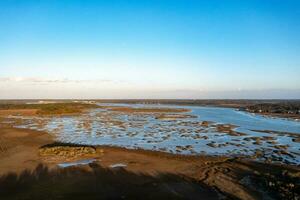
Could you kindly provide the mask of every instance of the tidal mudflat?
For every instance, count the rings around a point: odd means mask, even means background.
[[[81,196],[85,198],[97,199],[101,197],[105,199],[162,199],[231,199],[299,199],[299,175],[299,122],[277,118],[264,117],[228,108],[189,106],[128,104],[102,104],[90,106],[81,105],[79,110],[65,109],[73,104],[55,106],[35,105],[2,110],[0,121],[0,197],[7,199],[54,199],[58,196],[65,199]],[[38,113],[33,108],[39,109],[43,108],[46,112]]]
[[[132,149],[138,148],[173,153],[173,154],[202,155],[222,155],[234,157],[239,156],[270,162],[275,162],[300,165],[300,123],[296,121],[279,118],[266,117],[229,108],[194,106],[162,105],[152,104],[98,104],[99,108],[94,108],[79,115],[65,116],[15,116],[11,115],[4,119],[3,123],[13,124],[14,127],[21,128],[28,128],[47,132],[55,137],[57,141],[77,144],[94,145],[107,145],[124,147]]]

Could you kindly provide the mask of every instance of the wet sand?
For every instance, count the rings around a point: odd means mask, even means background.
[[[51,135],[32,130],[21,129],[7,128],[0,127],[0,174],[4,174],[10,172],[15,172],[19,173],[25,169],[34,169],[39,162],[40,162],[40,158],[37,151],[40,146],[50,143],[52,140]]]
[[[268,162],[276,162],[288,164],[299,165],[299,135],[297,127],[297,122],[293,122],[286,120],[276,120],[254,116],[229,109],[213,108],[200,108],[203,110],[197,111],[194,107],[192,112],[185,113],[179,112],[188,109],[180,109],[180,107],[154,107],[154,105],[131,107],[125,107],[124,105],[104,106],[100,105],[101,109],[93,109],[88,112],[69,116],[55,115],[40,116],[12,115],[3,118],[3,123],[19,128],[28,128],[47,132],[55,137],[57,141],[81,144],[102,145],[112,145],[121,146],[129,148],[140,148],[178,154],[184,154],[197,155],[201,154],[235,156],[237,155]],[[121,108],[121,110],[111,110],[111,108]],[[225,116],[230,120],[224,120],[221,116]]]
[[[182,199],[219,199],[220,197],[246,199],[294,199],[299,198],[299,189],[300,171],[299,167],[261,163],[241,158],[233,158],[206,156],[186,156],[138,149],[132,150],[117,147],[99,146],[93,147],[97,151],[79,156],[71,153],[62,153],[56,156],[44,154],[40,154],[41,148],[65,146],[65,151],[74,151],[66,144],[55,143],[48,133],[25,129],[7,128],[3,126],[0,130],[0,195],[6,199],[17,199],[21,196],[25,199],[60,199],[64,198],[71,199],[94,199],[99,196],[105,199],[118,198],[133,199],[144,198],[148,199],[159,198]],[[87,159],[93,159],[93,163],[64,168],[60,168],[58,164],[66,162],[73,162]]]

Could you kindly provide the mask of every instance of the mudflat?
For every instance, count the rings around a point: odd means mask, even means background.
[[[40,146],[50,143],[53,140],[49,134],[43,133],[37,131],[25,129],[5,128],[1,127],[0,130],[0,174],[4,174],[10,172],[14,172],[18,173],[23,171],[25,169],[34,169],[40,162],[40,158],[38,154],[38,150]]]
[[[132,143],[134,136],[129,131],[134,127],[143,127],[147,120],[157,120],[161,126],[154,126],[151,130],[155,130],[160,132],[165,130],[167,134],[163,137],[164,141],[170,139],[174,131],[179,133],[186,138],[191,136],[199,142],[209,139],[210,131],[221,133],[229,137],[242,137],[247,134],[238,131],[235,125],[215,123],[208,121],[190,121],[197,120],[195,113],[191,114],[189,109],[164,107],[137,107],[103,106],[84,104],[64,104],[35,105],[37,104],[2,105],[0,112],[0,198],[7,199],[167,199],[300,199],[300,170],[299,165],[290,165],[279,162],[262,161],[248,156],[226,154],[217,156],[205,154],[194,154],[184,155],[179,152],[191,150],[191,145],[176,146],[176,153],[163,152],[158,149],[147,150],[132,146],[126,146],[131,149],[113,146],[95,145],[81,145],[80,142],[64,143],[57,137],[65,132],[64,123],[71,119],[76,119],[81,122],[75,126],[84,130],[79,136],[93,135],[92,127],[96,124],[92,121],[97,119],[97,125],[103,127],[96,133],[101,135],[112,127],[118,127],[125,132]],[[265,141],[272,143],[276,135],[283,136],[288,134],[280,132],[257,130],[269,135],[262,137],[246,137],[245,140],[255,141],[255,145],[259,145]],[[57,119],[56,123],[58,129],[39,131],[49,124],[50,119]],[[221,148],[226,146],[215,143],[211,142],[206,145],[212,148]],[[286,146],[277,145],[277,153],[284,154]],[[287,135],[295,142],[297,142],[298,134],[291,134]],[[145,138],[153,137],[158,134],[154,132],[143,136]],[[76,128],[67,137],[76,137]],[[127,122],[119,121],[124,118],[132,121]],[[96,108],[89,113],[84,111],[92,108]],[[186,127],[182,130],[175,127]],[[75,115],[64,117],[59,115]],[[101,113],[97,108],[102,108]],[[29,126],[33,129],[25,129]],[[263,152],[257,152],[264,156]],[[117,140],[116,136],[111,138]]]
[[[7,199],[96,199],[100,197],[107,199],[116,198],[135,199],[142,198],[147,199],[160,198],[183,199],[218,199],[222,198],[237,199],[263,199],[267,198],[280,199],[294,199],[299,198],[299,187],[300,171],[298,167],[285,165],[261,163],[241,158],[230,158],[219,156],[187,156],[137,149],[131,150],[118,147],[102,146],[86,146],[58,143],[54,141],[50,135],[44,132],[21,129],[2,127],[0,131],[0,144],[1,148],[0,159],[0,196]],[[87,164],[76,164],[63,168],[59,164],[78,163],[88,159],[93,160]],[[73,153],[76,149],[77,153]]]

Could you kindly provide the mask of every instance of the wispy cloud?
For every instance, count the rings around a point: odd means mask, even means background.
[[[37,83],[42,84],[61,83],[102,83],[124,83],[127,81],[118,80],[100,79],[82,80],[70,79],[66,78],[58,79],[53,79],[37,77],[0,77],[0,82],[4,82],[11,83],[15,82],[16,83]]]

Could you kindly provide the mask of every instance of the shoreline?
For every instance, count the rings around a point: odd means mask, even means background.
[[[228,99],[220,100],[187,100],[183,99],[179,100],[165,99],[152,100],[142,99],[136,100],[138,99],[126,100],[91,100],[70,100],[50,101],[42,104],[38,103],[34,103],[34,100],[22,100],[18,101],[8,100],[0,100],[0,117],[10,113],[14,114],[18,113],[28,115],[52,116],[57,112],[62,112],[55,115],[78,115],[85,112],[86,109],[93,108],[99,108],[103,107],[109,108],[112,110],[126,112],[148,112],[152,110],[134,109],[127,107],[102,106],[97,104],[101,103],[124,104],[142,104],[149,105],[151,104],[164,106],[190,106],[213,107],[228,108],[240,110],[246,113],[260,115],[266,117],[286,119],[297,121],[300,121],[300,113],[299,115],[300,107],[300,100],[245,100],[247,99],[233,100]],[[272,112],[263,112],[257,108],[264,106],[269,108],[275,107],[277,108],[286,106],[286,104],[290,104],[291,106],[298,107],[298,114],[293,114],[289,111],[281,113],[270,111]],[[61,106],[55,111],[47,110],[43,112],[40,112],[52,105]],[[67,107],[71,104],[80,108],[78,109],[71,110],[70,114]],[[188,112],[191,110],[185,109],[177,109],[177,112]],[[28,101],[32,103],[27,104],[23,104]],[[170,112],[171,111],[166,110],[166,112]],[[65,110],[64,105],[67,109]],[[10,109],[5,109],[7,107]]]
[[[276,139],[285,135],[290,136],[293,142],[299,142],[298,134],[291,132],[276,132],[265,129],[256,132],[268,135],[260,137],[248,135],[235,129],[237,126],[229,124],[220,124],[213,122],[200,120],[196,122],[182,122],[179,126],[185,126],[184,128],[175,130],[180,134],[176,137],[190,138],[196,140],[196,144],[201,144],[203,149],[194,150],[194,145],[182,145],[179,143],[168,149],[163,146],[157,146],[154,144],[148,148],[145,146],[149,151],[156,151],[170,153],[180,155],[186,155],[217,156],[241,157],[245,158],[271,162],[273,161],[288,164],[297,165],[297,159],[298,154],[294,152],[291,154],[286,150],[290,144],[281,145],[276,143]],[[126,123],[115,116],[120,115],[134,115],[138,116],[145,115],[145,117],[151,116],[160,123],[159,127],[163,127],[168,133],[164,136],[157,139],[163,141],[170,139],[172,128],[161,126],[165,121],[175,126],[181,119],[192,119],[197,116],[192,113],[181,113],[188,110],[188,108],[179,109],[166,106],[159,108],[152,107],[142,108],[136,108],[113,106],[103,106],[109,110],[96,115],[98,122],[101,115],[100,121],[104,121],[103,126],[109,130],[112,127],[121,128],[126,137],[133,137],[137,134],[132,132],[126,133],[127,128],[140,126],[141,124]],[[19,115],[20,119],[16,119],[3,116],[0,121],[3,120],[3,124],[7,122],[7,126],[18,127],[28,128],[31,124],[35,124],[33,129],[42,130],[49,119],[35,119],[33,115],[32,120],[24,121],[20,112]],[[77,130],[83,129],[89,132],[93,131],[91,121],[94,116],[87,116],[85,121],[84,115],[82,119],[83,123],[77,123],[74,135]],[[132,146],[126,143],[118,144],[118,142],[101,142],[97,143],[124,147],[130,149],[141,149],[144,147],[135,142]],[[219,142],[215,142],[213,136],[209,137],[209,132],[219,132],[231,138],[230,141]],[[272,145],[275,156],[269,153],[266,157],[264,152],[266,147],[262,145]],[[221,147],[227,147],[239,150],[230,154],[229,150],[222,152]],[[63,126],[62,121],[56,127],[54,132],[58,133]],[[254,145],[255,151],[249,151],[244,144]],[[148,143],[155,142],[155,139],[149,138],[144,141]],[[190,134],[191,132],[190,128],[194,130],[195,135]],[[85,144],[84,139],[77,143]],[[86,142],[86,144],[95,144],[95,142]],[[72,135],[68,136],[73,142],[77,140],[72,140]],[[147,135],[154,138],[153,133]],[[111,138],[119,138],[117,134]],[[51,117],[59,117],[56,115],[52,114]],[[119,109],[111,111],[110,108]],[[207,147],[209,152],[203,150]],[[146,125],[146,119],[142,122]],[[254,131],[257,129],[252,129],[248,131]],[[100,130],[99,124],[97,130]],[[274,137],[270,134],[275,134]],[[175,110],[179,112],[174,113]],[[20,110],[24,112],[25,110]],[[232,137],[237,136],[237,138]]]
[[[216,107],[238,109],[247,113],[252,113],[264,116],[269,116],[279,118],[293,119],[293,120],[297,121],[296,119],[300,120],[300,116],[299,112],[300,108],[300,100],[298,99],[291,100],[269,99],[200,99],[159,99],[142,99],[120,100],[115,100],[112,99],[108,100],[95,100],[96,102],[101,103],[116,103],[139,104],[155,104],[166,105],[189,106],[193,106]],[[254,107],[259,107],[263,104],[272,107],[283,107],[287,104],[294,105],[292,106],[298,107],[298,114],[281,113],[267,112],[258,112],[260,111],[254,112],[248,109]]]

